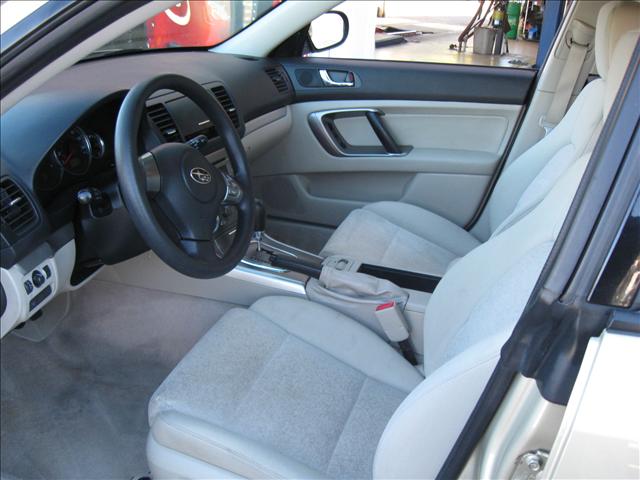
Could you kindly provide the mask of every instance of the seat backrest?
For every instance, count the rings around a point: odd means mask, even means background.
[[[527,301],[560,228],[588,158],[584,156],[568,170],[544,200],[529,214],[510,228],[476,248],[449,269],[431,298],[425,313],[425,380],[403,401],[390,420],[379,442],[374,464],[374,478],[434,478],[457,438],[498,361],[501,347],[508,338]]]
[[[379,442],[374,464],[374,478],[434,478],[471,413],[499,358],[500,349],[511,333],[527,302],[565,218],[590,157],[590,151],[577,158],[569,162],[538,203],[516,221],[462,258],[449,269],[439,284],[426,309],[424,323],[425,380],[403,401],[390,420]],[[616,35],[617,43],[603,79],[603,97],[613,100],[638,38],[638,30]],[[617,8],[603,8],[597,23],[605,22],[601,38]]]
[[[481,216],[472,230],[473,234],[483,241],[507,228],[537,205],[572,162],[586,152],[591,150],[617,91],[617,83],[611,88],[611,82],[608,75],[613,48],[618,42],[624,32],[640,29],[640,5],[633,1],[614,1],[603,6],[598,16],[595,44],[597,68],[601,78],[590,83],[585,87],[559,124],[545,137],[509,164],[501,175]]]

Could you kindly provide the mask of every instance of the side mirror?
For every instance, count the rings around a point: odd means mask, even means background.
[[[321,15],[311,22],[308,32],[308,39],[311,52],[318,52],[327,50],[339,46],[346,40],[349,30],[349,24],[348,17],[343,12],[335,11],[329,11]]]

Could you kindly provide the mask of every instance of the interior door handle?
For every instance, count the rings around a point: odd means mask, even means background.
[[[319,72],[322,81],[325,86],[336,87],[353,87],[355,84],[355,75],[351,72],[347,72],[347,81],[334,81],[331,77],[328,70],[324,69],[320,69]]]
[[[334,156],[343,157],[395,157],[407,155],[414,147],[405,145],[398,145],[391,134],[385,127],[380,118],[384,114],[378,108],[350,108],[320,111],[310,113],[308,119],[311,129],[316,137],[327,152]],[[341,134],[335,123],[338,118],[365,117],[381,144],[369,146],[351,145]]]
[[[389,132],[384,126],[380,119],[381,113],[378,111],[367,111],[365,115],[369,122],[371,127],[388,154],[396,155],[404,153],[402,149],[396,142]]]

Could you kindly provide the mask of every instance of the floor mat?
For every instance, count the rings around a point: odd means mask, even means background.
[[[148,430],[146,407],[151,394],[189,349],[232,305],[204,299],[96,281],[73,293],[71,313],[49,338],[37,344],[10,334],[0,343],[1,361],[1,430],[0,463],[3,472],[19,478],[68,479],[126,479],[146,473],[145,441]]]

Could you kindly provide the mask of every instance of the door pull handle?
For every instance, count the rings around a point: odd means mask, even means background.
[[[325,86],[334,87],[353,87],[355,84],[355,75],[351,72],[347,72],[347,77],[346,81],[334,81],[331,77],[328,70],[324,69],[320,69],[319,72],[322,81]]]

